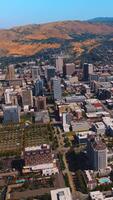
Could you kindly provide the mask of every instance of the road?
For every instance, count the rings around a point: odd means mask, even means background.
[[[66,173],[68,177],[70,186],[72,191],[72,194],[75,195],[76,193],[76,189],[75,184],[74,184],[72,175],[70,171],[69,170],[68,163],[67,165],[66,155],[65,157],[66,153],[70,150],[70,147],[66,148],[65,146],[64,148],[64,137],[62,135],[64,134],[61,129],[57,127],[57,128],[59,132],[59,134],[56,134],[58,139],[59,144],[59,148],[57,149],[58,153],[64,154],[63,155],[63,159],[65,166],[65,170],[63,171],[64,175]],[[57,132],[57,131],[55,127],[55,132]]]
[[[64,171],[68,176],[69,181],[72,192],[72,194],[75,194],[76,190],[76,188],[73,182],[73,180],[70,170],[69,172],[69,168],[66,160],[65,154],[63,154],[63,159],[65,166],[65,170]]]

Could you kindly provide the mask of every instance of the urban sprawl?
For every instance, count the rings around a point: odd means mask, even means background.
[[[113,200],[113,68],[109,66],[96,66],[89,63],[85,63],[77,65],[68,61],[62,54],[53,56],[53,66],[50,61],[38,59],[20,63],[10,64],[0,69],[0,195],[2,200],[80,200]]]

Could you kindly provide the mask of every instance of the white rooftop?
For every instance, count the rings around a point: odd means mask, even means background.
[[[98,191],[93,191],[95,192],[90,192],[90,194],[91,200],[104,200],[104,196],[103,196],[102,192]]]
[[[34,151],[43,149],[41,148],[43,147],[47,147],[45,148],[50,149],[50,145],[44,144],[42,145],[37,146],[27,147],[25,148],[25,152],[30,151]]]
[[[97,99],[87,99],[86,102],[89,103],[94,104],[92,103],[97,103],[101,102]]]
[[[70,190],[70,188],[62,188],[60,189],[52,190],[51,193],[51,199],[54,200],[72,200],[72,196]]]
[[[113,200],[113,196],[109,197],[105,197],[102,192],[98,191],[93,191],[95,192],[90,192],[90,194],[91,200]]]
[[[104,117],[102,118],[105,125],[108,126],[112,126],[113,124],[113,119],[110,117]]]
[[[96,122],[95,125],[97,129],[105,128],[105,124],[102,122]]]

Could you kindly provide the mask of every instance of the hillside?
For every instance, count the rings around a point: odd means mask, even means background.
[[[113,27],[113,17],[100,17],[96,18],[88,20],[88,22],[92,23],[96,23],[97,25],[97,23],[100,24],[112,25]]]
[[[110,49],[110,54],[111,56],[113,45],[113,25],[104,22],[95,19],[87,22],[79,21],[71,21],[57,22],[39,25],[29,25],[25,26],[17,27],[7,30],[0,30],[0,57],[13,56],[32,56],[46,50],[46,52],[60,52],[61,50],[66,53],[70,52],[74,57],[76,59],[82,58],[87,60],[87,59],[93,62],[98,58],[98,60],[102,58],[104,52],[102,52],[103,46],[105,43],[104,49],[107,49],[107,45]],[[99,51],[98,56],[96,54],[96,49]]]

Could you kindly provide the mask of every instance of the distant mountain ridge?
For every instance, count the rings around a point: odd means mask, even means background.
[[[58,52],[64,51],[67,53],[72,54],[74,59],[78,60],[82,58],[87,60],[88,59],[95,62],[100,59],[104,59],[102,55],[104,47],[106,47],[105,54],[108,49],[112,53],[113,39],[113,25],[112,27],[113,18],[96,18],[86,21],[63,21],[37,25],[37,24],[16,27],[6,30],[0,30],[0,57],[13,56],[32,56],[44,51],[53,53]],[[100,50],[97,57],[97,52]]]
[[[86,20],[91,23],[98,23],[102,24],[113,25],[113,17],[96,17],[98,18],[94,18],[89,20]]]

